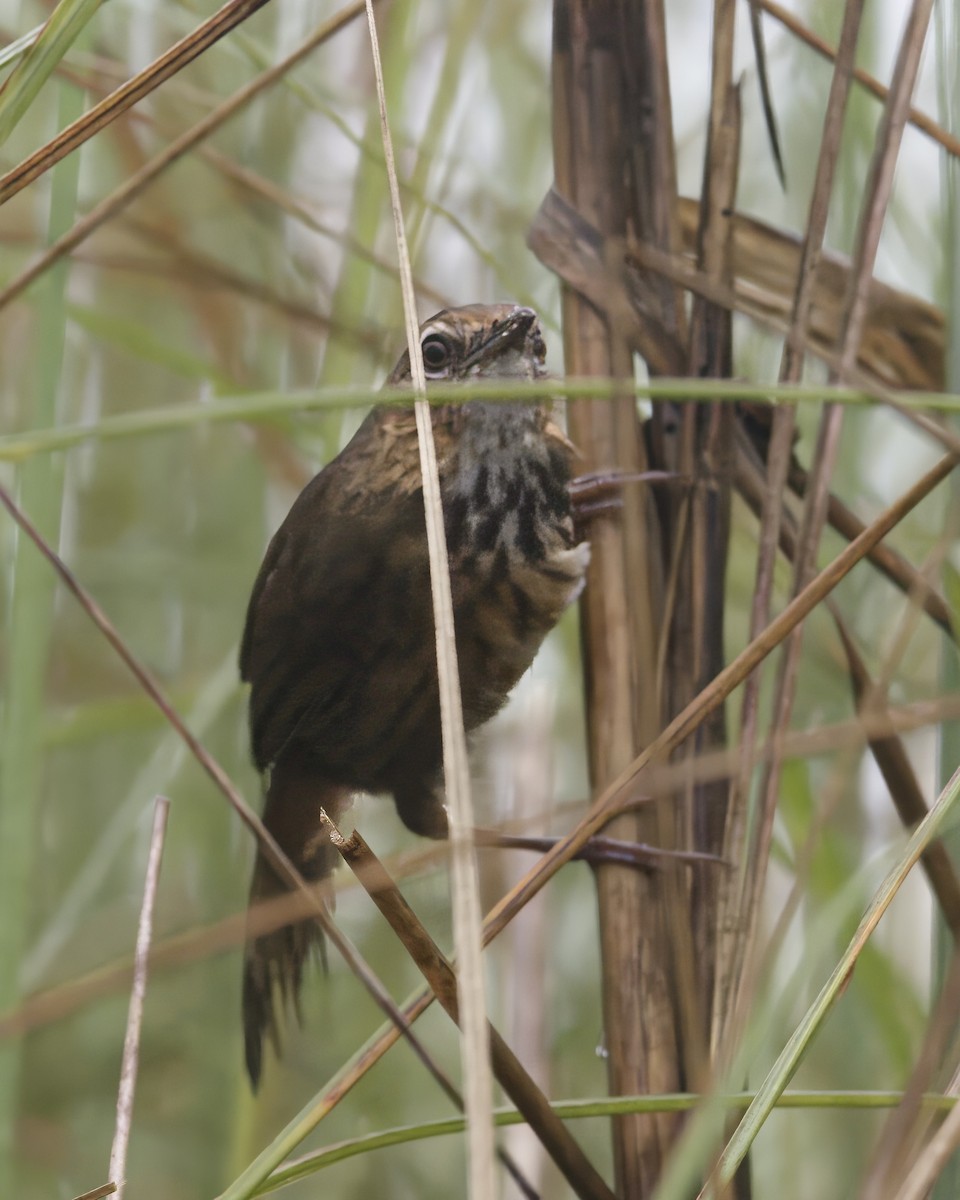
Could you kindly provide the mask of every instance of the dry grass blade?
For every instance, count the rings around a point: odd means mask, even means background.
[[[460,1023],[457,979],[452,967],[403,897],[379,860],[357,832],[345,840],[333,829],[331,836],[335,846],[386,919],[424,976],[442,1006],[455,1022]],[[613,1195],[554,1112],[545,1097],[493,1026],[488,1026],[493,1069],[499,1083],[533,1129],[577,1196],[584,1200],[613,1200]]]
[[[837,375],[844,382],[857,362],[862,334],[868,318],[873,269],[891,191],[902,139],[909,113],[910,100],[914,89],[934,0],[914,0],[900,45],[890,91],[877,133],[876,149],[870,170],[851,269],[850,281],[837,339],[841,359]]]
[[[220,10],[125,84],[102,100],[66,129],[0,178],[0,206],[109,124],[262,7],[266,0],[229,0]]]
[[[132,202],[169,167],[217,129],[261,92],[275,83],[312,51],[364,11],[362,0],[356,0],[320,25],[297,49],[218,106],[201,121],[172,142],[165,150],[146,163],[46,250],[24,271],[0,291],[0,309],[9,304],[57,261],[68,254],[94,231]]]
[[[170,801],[161,795],[155,799],[154,818],[135,953],[133,982],[122,1059],[115,1134],[110,1156],[108,1175],[116,1182],[118,1197],[123,1197],[126,1181],[126,1162],[132,1119],[149,956],[152,942],[153,917]]]
[[[922,573],[893,548],[881,543],[872,550],[868,557],[872,565],[903,593],[915,598],[929,617],[950,637],[954,637],[952,613],[944,598]],[[759,460],[754,446],[741,427],[738,431],[738,452],[734,467],[734,482],[739,495],[758,519],[762,516],[767,492],[764,482],[762,464]],[[864,532],[865,524],[832,493],[828,505],[828,520],[833,529],[849,542]],[[785,509],[782,514],[778,537],[780,550],[789,561],[793,561],[796,550],[796,523],[792,513]],[[802,495],[805,487],[806,473],[798,464],[792,463],[789,474],[791,489]]]
[[[938,623],[949,637],[954,638],[953,615],[945,599],[923,574],[893,548],[880,544],[870,556],[871,562],[904,593],[914,597],[931,619]],[[828,504],[828,519],[832,528],[847,540],[852,540],[862,532],[864,524],[840,499],[831,493]],[[798,463],[792,462],[789,479],[791,489],[799,496],[803,495],[807,486],[807,474]]]
[[[112,1195],[117,1192],[117,1185],[112,1182],[97,1187],[74,1198],[74,1200],[104,1200],[105,1197]]]
[[[100,6],[103,0],[61,0],[10,75],[0,87],[0,145],[6,142],[11,132],[30,107],[37,94]]]
[[[494,1169],[493,1088],[483,969],[478,871],[473,842],[474,821],[458,668],[450,576],[437,459],[421,349],[412,276],[389,125],[373,1],[367,0],[366,7],[386,168],[393,216],[415,407],[429,558],[431,593],[435,626],[444,776],[451,848],[451,891],[455,942],[461,967],[458,983],[462,1036],[461,1041],[468,1134],[468,1179],[470,1200],[493,1200],[497,1190]]]
[[[670,716],[684,708],[723,666],[726,580],[731,524],[731,480],[736,414],[728,405],[684,405],[677,415],[679,430],[675,467],[697,482],[688,492],[677,492],[665,540],[672,550],[671,596],[665,612],[671,632],[665,643],[665,688]],[[732,82],[735,45],[735,5],[715,3],[711,61],[711,102],[694,252],[698,269],[712,281],[729,288],[732,272],[730,211],[735,206],[742,145],[742,109],[740,87]],[[718,980],[716,914],[720,895],[735,871],[688,877],[668,876],[667,910],[676,965],[686,1086],[702,1091],[709,1087],[714,1064],[708,1045],[712,1002]],[[686,375],[691,378],[728,379],[733,376],[733,313],[697,296],[692,302]],[[721,855],[730,787],[724,783],[690,784],[682,790],[683,823],[678,842]],[[677,757],[692,763],[698,754],[727,744],[726,714],[720,706]]]

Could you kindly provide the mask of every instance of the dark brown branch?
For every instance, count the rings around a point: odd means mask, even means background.
[[[915,598],[930,618],[934,621],[952,638],[954,634],[950,608],[940,593],[912,564],[895,550],[881,542],[869,551],[867,560],[902,592]],[[735,462],[734,482],[739,495],[758,519],[762,516],[765,490],[761,467],[746,440],[746,434],[738,436],[738,452]],[[831,493],[828,504],[828,518],[832,528],[849,542],[861,534],[865,525],[844,503]],[[784,555],[792,562],[796,546],[796,525],[790,513],[782,512],[779,531],[779,546]],[[790,488],[801,495],[807,476],[799,464],[792,464],[789,475]]]
[[[655,870],[663,859],[690,864],[730,865],[721,856],[707,852],[657,847],[613,838],[593,837],[574,858],[595,865],[615,863]],[[498,831],[478,828],[473,831],[477,847],[525,850],[544,854],[559,841],[558,837],[507,834]],[[630,808],[635,809],[639,804],[635,800]]]
[[[455,1022],[459,1023],[457,980],[452,967],[405,900],[380,861],[357,832],[345,840],[325,815],[320,816],[335,846],[389,923],[424,976],[442,1006]],[[492,1065],[496,1079],[540,1139],[548,1153],[581,1200],[615,1200],[612,1193],[512,1051],[491,1024],[489,1028]]]
[[[886,784],[897,812],[906,829],[910,831],[927,816],[929,810],[902,741],[894,732],[884,736],[870,735],[869,745]],[[922,854],[921,861],[946,923],[956,943],[960,944],[960,883],[943,843],[939,840],[932,843]],[[838,620],[837,626],[848,662],[854,696],[858,711],[882,718],[885,705],[882,693],[871,678],[855,643],[844,623]]]

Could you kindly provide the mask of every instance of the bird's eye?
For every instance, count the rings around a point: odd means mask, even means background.
[[[424,339],[421,347],[425,370],[434,373],[441,371],[449,364],[451,357],[451,348],[449,342],[439,335],[433,334]]]

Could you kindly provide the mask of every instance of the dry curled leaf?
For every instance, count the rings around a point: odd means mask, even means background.
[[[527,242],[540,260],[599,310],[610,314],[621,328],[629,327],[631,344],[659,374],[682,374],[683,353],[668,334],[655,304],[657,295],[643,280],[651,272],[662,275],[717,304],[739,311],[780,331],[786,328],[792,308],[801,253],[801,238],[742,214],[730,213],[732,288],[709,279],[695,267],[699,204],[685,197],[678,202],[683,256],[673,256],[646,244],[608,240],[555,190],[551,188],[533,221]],[[942,310],[913,295],[873,279],[858,363],[867,380],[882,387],[930,392],[943,390],[945,374],[945,336]],[[821,357],[832,357],[848,283],[849,265],[840,255],[823,254],[819,260],[806,342],[810,351]]]

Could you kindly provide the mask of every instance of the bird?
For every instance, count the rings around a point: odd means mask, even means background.
[[[240,654],[240,676],[248,683],[251,756],[266,785],[263,823],[307,882],[327,881],[339,856],[318,829],[321,806],[335,822],[358,792],[391,795],[403,824],[416,835],[442,839],[449,832],[440,776],[442,759],[435,636],[418,442],[413,407],[381,404],[372,410],[344,449],[307,484],[269,544],[250,596]],[[496,400],[468,398],[431,407],[450,574],[464,724],[469,734],[498,713],[548,633],[584,586],[590,546],[574,529],[569,489],[577,452],[547,407],[521,403],[510,387],[546,377],[546,348],[536,312],[527,307],[502,302],[443,309],[421,325],[419,337],[427,384],[496,380],[504,388]],[[244,952],[242,1003],[246,1066],[254,1091],[260,1080],[266,1038],[280,1054],[280,1009],[298,998],[305,960],[323,938],[316,921],[302,919],[273,932],[249,935]],[[258,850],[250,891],[250,908],[289,890]],[[410,360],[405,351],[385,382],[392,387],[411,386]]]

